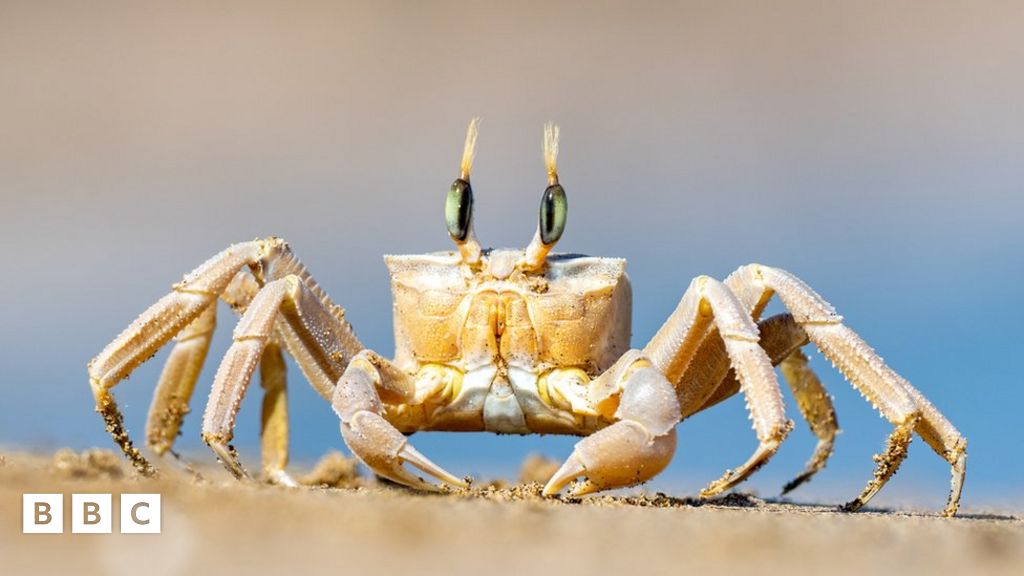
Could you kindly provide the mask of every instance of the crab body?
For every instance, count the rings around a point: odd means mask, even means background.
[[[514,267],[524,251],[496,250],[482,255],[479,266],[466,267],[455,253],[386,257],[393,293],[396,354],[394,364],[414,376],[418,396],[428,401],[416,405],[402,404],[388,406],[388,417],[401,431],[432,430],[489,431],[503,433],[549,433],[588,434],[607,424],[596,411],[586,409],[586,385],[608,368],[628,349],[631,329],[631,292],[623,259],[552,255],[542,274],[527,275]],[[562,391],[571,392],[571,398],[563,398]]]
[[[202,437],[230,472],[240,479],[250,477],[230,444],[239,407],[256,372],[264,392],[261,438],[263,479],[296,486],[288,473],[288,425],[284,354],[292,355],[308,382],[333,406],[345,444],[376,474],[417,489],[440,489],[413,472],[412,467],[455,487],[467,484],[418,453],[407,436],[416,431],[436,430],[571,434],[584,436],[542,492],[552,497],[575,480],[574,496],[642,483],[665,469],[676,450],[676,424],[737,394],[744,396],[758,443],[753,455],[700,492],[705,499],[719,495],[746,479],[774,455],[794,425],[786,415],[776,366],[818,442],[805,470],[782,489],[785,494],[823,469],[839,430],[831,398],[801,350],[812,343],[893,426],[868,486],[844,508],[855,511],[869,501],[897,470],[915,434],[953,467],[946,515],[956,513],[966,468],[966,439],[919,391],[885,364],[822,297],[791,273],[759,264],[743,265],[722,281],[701,275],[694,279],[665,323],[643,348],[631,348],[631,290],[623,259],[550,254],[565,229],[567,200],[557,174],[558,129],[548,124],[543,145],[548,184],[542,196],[536,235],[524,250],[482,250],[472,228],[473,191],[469,179],[477,133],[475,120],[467,133],[460,174],[446,195],[445,222],[457,251],[385,257],[391,278],[396,356],[389,360],[362,345],[344,315],[282,239],[273,237],[232,245],[194,270],[143,313],[89,363],[89,378],[97,409],[116,442],[143,475],[155,470],[129,439],[111,390],[173,337],[177,340],[161,374],[147,420],[147,445],[158,455],[172,451],[214,332],[217,300],[225,301],[241,314],[231,345],[217,371],[202,422]],[[766,303],[777,295],[788,312],[762,319]]]

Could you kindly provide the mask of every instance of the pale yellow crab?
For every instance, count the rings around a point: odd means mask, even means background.
[[[161,376],[147,422],[147,444],[158,455],[169,451],[179,431],[214,329],[216,301],[222,298],[242,314],[230,348],[217,371],[201,428],[204,439],[235,477],[247,476],[230,444],[239,405],[257,367],[264,392],[262,428],[263,477],[271,482],[294,484],[287,474],[287,425],[283,350],[292,355],[311,384],[335,408],[346,445],[376,474],[417,489],[438,489],[403,466],[406,462],[452,486],[466,485],[413,449],[406,435],[417,431],[443,430],[573,434],[584,437],[543,489],[553,496],[577,478],[574,495],[639,484],[657,475],[670,461],[676,448],[676,424],[742,390],[760,446],[749,459],[701,491],[702,498],[717,495],[741,482],[771,457],[790,430],[774,368],[778,364],[819,444],[804,472],[783,489],[789,492],[824,466],[838,428],[830,397],[810,369],[801,347],[812,342],[895,427],[869,484],[846,508],[854,511],[868,501],[896,471],[915,432],[953,467],[952,488],[945,514],[956,513],[965,471],[966,441],[942,414],[843,323],[831,306],[800,280],[783,270],[755,264],[743,266],[723,281],[704,276],[694,279],[670,318],[644,348],[630,348],[631,292],[623,259],[549,254],[565,229],[567,203],[557,172],[558,128],[545,126],[544,154],[549,183],[542,196],[538,231],[526,250],[481,250],[472,229],[473,192],[469,182],[477,133],[476,120],[468,130],[460,174],[448,192],[445,211],[448,230],[458,251],[386,257],[393,291],[396,356],[390,361],[362,346],[343,314],[280,238],[235,244],[198,267],[137,319],[88,365],[92,390],[109,431],[140,472],[154,471],[128,438],[110,390],[175,335],[177,340]],[[771,296],[778,295],[789,312],[758,321]]]

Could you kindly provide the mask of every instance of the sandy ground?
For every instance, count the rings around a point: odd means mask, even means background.
[[[206,480],[197,481],[184,471],[166,471],[157,479],[141,479],[127,473],[120,461],[108,451],[86,455],[63,452],[50,456],[7,454],[0,465],[0,574],[64,574],[161,575],[227,573],[360,573],[530,574],[539,572],[568,574],[711,573],[903,573],[1024,574],[1024,519],[1007,514],[968,514],[948,521],[930,513],[910,513],[876,510],[854,514],[839,513],[829,506],[774,503],[739,494],[710,504],[641,493],[625,497],[600,496],[578,501],[540,499],[538,483],[479,486],[466,492],[436,495],[418,494],[356,476],[353,463],[337,456],[327,458],[302,479],[318,488],[286,489],[224,480],[219,470],[200,469]],[[115,510],[121,492],[156,492],[162,494],[163,529],[161,535],[21,535],[22,494],[28,492],[64,492],[67,516],[71,493],[114,493]],[[544,462],[524,466],[526,480],[544,476]]]

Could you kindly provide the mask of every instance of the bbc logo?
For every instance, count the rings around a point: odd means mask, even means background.
[[[71,533],[112,534],[113,511],[111,494],[71,494]],[[153,534],[161,532],[161,498],[159,494],[120,494],[120,534]],[[23,494],[23,533],[43,533],[60,534],[64,532],[64,494]]]

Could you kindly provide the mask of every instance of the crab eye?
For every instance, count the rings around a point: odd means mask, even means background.
[[[541,202],[539,214],[539,228],[541,240],[545,245],[552,245],[559,240],[565,229],[567,214],[567,200],[565,192],[561,185],[553,184],[544,191]]]
[[[454,181],[447,195],[445,210],[445,218],[448,231],[453,240],[460,242],[465,241],[469,233],[473,203],[473,195],[471,186],[469,182],[460,178]]]

